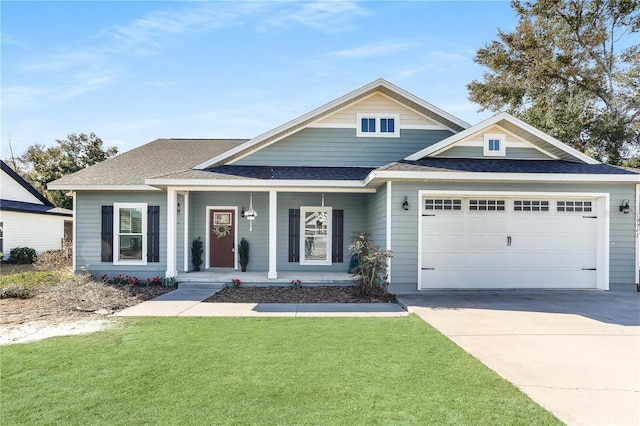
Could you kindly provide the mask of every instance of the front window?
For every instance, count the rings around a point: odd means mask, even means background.
[[[114,254],[114,263],[123,263],[146,264],[146,214],[147,208],[146,204],[114,204],[114,228],[116,232],[114,235],[114,246],[116,250]]]
[[[484,156],[497,156],[502,157],[506,156],[506,134],[484,134],[484,148],[483,152]]]
[[[323,264],[327,265],[331,263],[332,210],[331,207],[301,207],[301,219],[300,224],[302,228],[300,234],[302,239],[300,247],[304,247],[304,256],[301,257],[300,264]]]
[[[357,113],[357,137],[400,137],[399,126],[399,114],[391,113],[373,114]]]

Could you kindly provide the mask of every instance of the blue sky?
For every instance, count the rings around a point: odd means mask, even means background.
[[[508,2],[415,1],[405,2],[241,2],[101,1],[103,2],[4,1],[0,2],[2,24],[1,93],[2,108],[1,125],[2,159],[9,156],[8,141],[18,154],[34,143],[49,145],[71,133],[96,133],[108,145],[115,145],[122,152],[160,137],[207,138],[252,138],[381,77],[448,112],[473,124],[491,115],[467,100],[466,84],[482,75],[483,70],[472,62],[477,49],[495,38],[498,28],[510,32],[518,22]]]

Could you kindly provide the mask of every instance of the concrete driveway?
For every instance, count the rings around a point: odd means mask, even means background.
[[[607,425],[640,425],[640,293],[628,293],[588,291],[461,291],[435,292],[399,296],[401,302],[460,346],[568,424]]]

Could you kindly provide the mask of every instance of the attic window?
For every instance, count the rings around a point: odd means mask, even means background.
[[[484,134],[484,145],[483,156],[491,156],[506,157],[506,139],[505,134]]]
[[[376,114],[358,113],[356,127],[358,137],[400,137],[399,126],[399,114],[384,113]]]

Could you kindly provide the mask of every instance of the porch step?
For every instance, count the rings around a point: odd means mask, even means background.
[[[225,283],[215,282],[178,282],[178,289],[202,289],[219,290],[223,289],[226,285]]]

